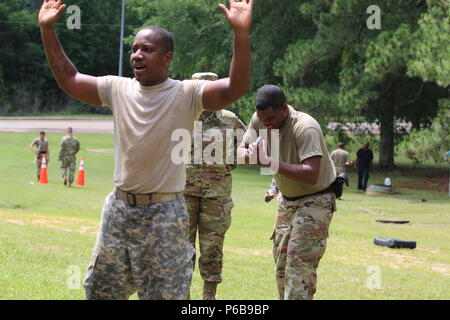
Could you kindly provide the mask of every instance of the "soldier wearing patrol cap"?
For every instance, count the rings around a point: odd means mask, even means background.
[[[199,262],[200,273],[204,281],[203,294],[203,300],[214,300],[217,286],[222,280],[221,274],[223,262],[223,252],[224,236],[231,223],[231,210],[234,205],[231,198],[232,182],[231,170],[235,168],[235,164],[226,164],[225,157],[230,150],[224,150],[223,164],[206,164],[203,160],[202,164],[192,164],[187,166],[187,178],[185,194],[189,216],[189,233],[191,242],[195,247],[197,231],[199,236],[200,255]],[[209,129],[219,129],[223,135],[223,141],[226,141],[226,130],[244,129],[244,124],[234,113],[225,110],[214,112],[204,111],[199,119],[202,123],[201,137],[204,137]],[[218,75],[209,73],[196,73],[191,77],[195,80],[218,80]],[[235,155],[239,141],[234,141],[233,150]],[[202,151],[210,143],[202,140]]]
[[[80,149],[80,144],[79,139],[73,136],[73,130],[70,126],[67,130],[67,135],[63,137],[60,144],[59,161],[61,161],[61,173],[64,180],[64,185],[67,185],[67,181],[70,188],[74,180],[74,175],[76,167],[76,155]],[[69,169],[69,176],[67,173],[67,169]]]

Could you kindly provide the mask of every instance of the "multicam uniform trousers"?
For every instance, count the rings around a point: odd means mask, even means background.
[[[273,255],[276,265],[276,279],[280,300],[299,300],[312,299],[316,291],[317,276],[316,271],[326,248],[329,227],[333,213],[336,209],[335,193],[325,193],[304,198],[294,201],[288,201],[280,194],[278,198],[278,208],[277,219],[273,236]]]
[[[225,235],[231,224],[231,211],[234,205],[232,199],[228,196],[213,198],[206,198],[188,195],[185,195],[189,214],[189,233],[191,242],[195,247],[197,230],[199,235],[200,256],[199,261],[199,265],[200,273],[204,281],[210,282],[221,283],[222,279],[221,275],[223,263],[223,248]]]

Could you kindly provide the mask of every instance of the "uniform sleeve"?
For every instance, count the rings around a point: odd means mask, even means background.
[[[97,88],[99,97],[103,106],[110,108],[112,111],[113,107],[112,100],[113,92],[114,91],[117,81],[118,77],[112,76],[105,76],[101,77],[97,77]]]
[[[252,117],[245,134],[241,145],[248,145],[256,141],[258,133],[257,132],[257,121],[256,112]]]
[[[235,128],[234,128],[235,130],[238,129],[246,130],[246,126],[245,125],[241,120],[242,119],[238,119],[240,118],[236,116],[235,121]]]
[[[34,149],[37,144],[37,140],[39,139],[34,139],[31,143],[31,145]]]
[[[63,155],[64,149],[64,139],[62,139],[60,143],[60,146],[59,155],[58,159],[61,160]]]
[[[206,85],[208,81],[206,80],[184,80],[183,83],[185,90],[186,95],[186,99],[189,103],[192,110],[193,120],[198,120],[200,116],[205,110],[203,104],[203,92]]]
[[[317,156],[324,156],[321,147],[321,141],[322,137],[320,131],[312,127],[304,129],[300,134],[296,134],[296,138],[297,150],[300,163],[309,158]]]
[[[373,160],[374,156],[373,158],[373,153],[374,152],[370,151],[369,159],[372,160]]]
[[[335,162],[335,157],[336,153],[334,150],[330,155],[331,160],[334,162]]]

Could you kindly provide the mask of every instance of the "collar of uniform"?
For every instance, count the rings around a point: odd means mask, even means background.
[[[293,115],[296,111],[291,105],[288,105],[289,113],[287,117],[286,123],[284,125],[279,131],[280,133],[281,134],[285,132],[291,126]]]

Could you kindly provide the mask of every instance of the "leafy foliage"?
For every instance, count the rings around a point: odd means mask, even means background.
[[[444,99],[440,101],[440,110],[431,127],[413,131],[401,144],[399,148],[404,153],[417,165],[427,160],[432,160],[436,162],[442,161],[444,153],[448,151],[450,146],[450,99]]]
[[[437,113],[439,99],[448,98],[450,43],[449,2],[440,0],[386,0],[379,3],[381,11],[381,30],[370,30],[366,23],[369,16],[366,9],[374,3],[370,0],[267,0],[255,2],[254,21],[251,31],[252,53],[252,75],[250,92],[231,107],[244,121],[248,121],[254,111],[254,94],[259,87],[268,83],[282,86],[292,106],[314,116],[325,129],[328,121],[375,121],[381,123],[380,162],[388,167],[393,165],[394,145],[398,139],[393,128],[397,120],[411,121],[416,129],[430,126]],[[0,37],[2,44],[0,59],[0,113],[31,113],[67,110],[86,112],[104,110],[88,107],[71,99],[58,88],[45,61],[36,16],[41,0],[3,0],[0,4]],[[175,53],[170,76],[179,79],[190,78],[194,72],[211,71],[224,77],[228,75],[233,45],[233,33],[214,0],[127,0],[126,31],[128,52],[134,34],[144,25],[156,24],[172,32],[175,40]],[[65,14],[56,28],[64,49],[80,71],[94,75],[116,74],[118,67],[119,31],[121,0],[66,0],[67,5],[76,4],[82,9],[82,30],[68,30],[64,24],[69,15]],[[130,68],[124,68],[126,76],[132,76]]]

